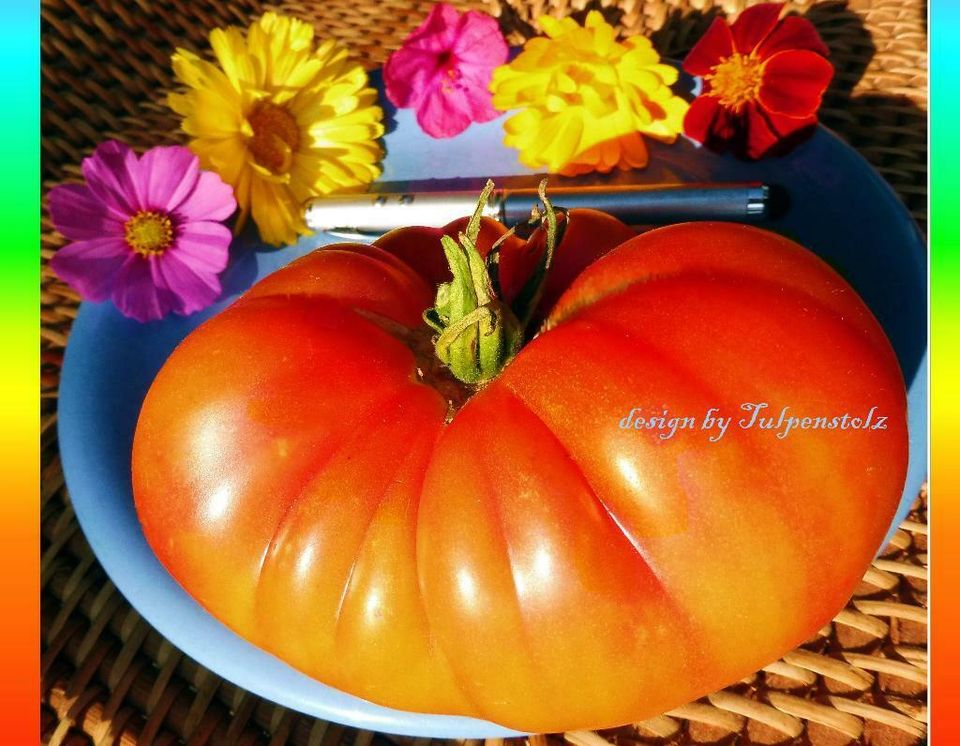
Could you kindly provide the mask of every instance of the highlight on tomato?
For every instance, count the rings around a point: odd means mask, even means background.
[[[391,232],[369,245],[339,244],[316,250],[266,278],[187,337],[162,367],[143,404],[133,449],[134,499],[147,539],[163,565],[196,600],[231,629],[315,679],[381,705],[417,712],[466,715],[533,732],[609,727],[648,718],[737,681],[803,642],[842,608],[883,539],[901,496],[908,458],[904,382],[890,344],[864,303],[841,277],[807,249],[772,232],[732,223],[688,223],[637,234],[601,212],[554,209],[547,197],[526,239],[477,214],[440,230],[415,226]],[[795,426],[784,438],[774,422],[780,413],[799,421],[884,417],[884,427]],[[671,419],[690,418],[695,427],[660,427]]]

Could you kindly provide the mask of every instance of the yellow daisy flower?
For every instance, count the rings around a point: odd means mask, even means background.
[[[591,11],[582,26],[570,18],[559,20],[545,16],[538,21],[546,36],[530,39],[514,61],[495,70],[491,83],[494,106],[501,110],[520,110],[505,122],[505,145],[520,150],[519,160],[528,167],[571,175],[595,170],[605,173],[617,166],[623,169],[645,167],[649,158],[642,134],[671,143],[681,131],[688,104],[669,89],[679,76],[676,69],[661,62],[649,39],[638,35],[618,42],[615,31],[597,11]]]
[[[300,20],[269,12],[252,24],[246,34],[236,26],[211,31],[210,42],[218,66],[185,49],[178,49],[172,59],[175,76],[190,89],[167,97],[171,108],[183,116],[182,129],[193,138],[189,143],[204,168],[214,170],[233,187],[243,220],[251,213],[264,241],[276,245],[295,242],[298,234],[308,233],[302,217],[302,204],[308,198],[372,182],[379,177],[382,149],[377,140],[383,135],[382,110],[376,104],[377,95],[362,67],[348,60],[346,47],[334,41],[323,41],[315,49],[313,26]]]

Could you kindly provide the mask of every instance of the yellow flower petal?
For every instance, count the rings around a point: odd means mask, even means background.
[[[273,184],[260,180],[253,180],[251,186],[251,214],[258,227],[262,238],[265,242],[277,245],[296,242],[297,234],[306,232],[300,213],[300,204],[294,201],[288,191]]]
[[[190,50],[178,49],[172,57],[172,65],[174,73],[179,80],[189,86],[195,88],[222,85],[227,81],[221,70],[207,61],[200,58]]]
[[[571,19],[557,19],[550,16],[543,16],[538,19],[538,23],[542,31],[548,36],[555,39],[563,36],[571,31],[570,24]],[[572,26],[576,27],[575,21]]]
[[[236,199],[243,205],[243,196],[236,187],[241,180],[243,172],[250,169],[247,161],[245,144],[242,138],[235,136],[230,138],[211,139],[207,138],[198,138],[190,142],[191,149],[198,154],[201,164],[206,169],[213,170],[220,174],[224,181],[234,186]]]
[[[679,70],[671,65],[656,64],[650,65],[645,69],[659,76],[664,84],[668,86],[675,84],[679,78]]]
[[[168,105],[182,117],[181,128],[192,137],[190,148],[198,155],[204,168],[212,169],[233,187],[242,214],[251,214],[265,242],[276,244],[290,243],[307,230],[301,214],[302,201],[312,195],[362,185],[380,177],[379,161],[384,153],[377,140],[383,135],[383,115],[364,69],[349,60],[345,46],[330,39],[315,44],[313,27],[305,22],[270,11],[245,30],[232,27],[212,30],[209,38],[216,65],[187,50],[177,50],[172,59],[174,75],[189,90],[168,96]]]
[[[224,29],[214,29],[210,34],[211,47],[223,71],[233,87],[237,92],[251,87],[261,87],[261,76],[248,52],[245,39],[241,30],[235,27],[228,27]]]
[[[540,18],[538,23],[546,36],[529,40],[519,55],[510,63],[494,70],[490,86],[494,107],[516,112],[504,122],[504,144],[518,149],[520,162],[533,168],[544,168],[562,173],[583,173],[590,170],[608,171],[615,167],[638,168],[647,164],[648,154],[641,133],[666,141],[677,138],[688,105],[668,87],[679,78],[676,69],[662,63],[649,40],[639,36],[618,42],[616,32],[598,11],[590,11],[582,27],[571,19]]]
[[[580,149],[582,136],[584,127],[583,120],[574,115],[565,117],[556,135],[550,145],[550,149],[554,154],[549,163],[551,170],[556,170],[572,159]]]
[[[246,121],[238,100],[225,100],[214,91],[206,90],[197,90],[185,95],[170,94],[168,102],[172,109],[185,115],[181,128],[189,135],[220,138],[232,136],[239,128],[243,127]]]

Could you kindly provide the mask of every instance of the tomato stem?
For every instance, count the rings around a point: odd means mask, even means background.
[[[538,192],[544,208],[543,213],[538,214],[533,218],[532,223],[541,225],[546,222],[546,236],[545,247],[536,268],[521,289],[513,303],[512,307],[523,328],[526,329],[542,296],[546,279],[553,261],[555,250],[559,240],[560,228],[557,218],[557,211],[553,206],[546,193],[547,179],[540,181]]]
[[[535,271],[524,285],[511,307],[502,299],[499,281],[499,243],[494,245],[485,261],[477,247],[483,210],[494,187],[493,181],[488,180],[466,229],[456,241],[449,236],[442,236],[441,243],[453,276],[452,281],[439,285],[434,306],[424,313],[424,320],[436,333],[434,345],[437,358],[446,365],[457,379],[467,384],[483,384],[495,377],[518,352],[523,342],[525,330],[542,295],[544,283],[550,268],[558,238],[558,223],[555,210],[546,195],[546,180],[542,181],[539,189],[544,211],[533,216],[531,225],[546,224],[546,246]]]

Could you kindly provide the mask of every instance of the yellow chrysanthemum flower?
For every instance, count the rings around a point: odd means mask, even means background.
[[[303,21],[269,12],[252,24],[247,32],[235,27],[212,30],[209,39],[219,67],[182,48],[172,58],[175,76],[191,90],[168,97],[170,107],[183,116],[182,127],[203,167],[215,171],[234,188],[242,219],[250,212],[264,241],[277,245],[295,241],[298,233],[308,233],[302,214],[303,202],[310,197],[368,183],[379,177],[382,150],[377,140],[383,135],[382,112],[363,68],[347,59],[347,49],[335,41],[323,41],[314,49],[314,28]]]
[[[645,167],[649,156],[641,134],[672,143],[681,131],[688,104],[669,89],[679,76],[676,69],[661,62],[649,39],[638,35],[618,42],[615,31],[597,11],[591,11],[582,27],[572,19],[541,18],[538,23],[547,36],[530,39],[514,61],[495,70],[491,84],[494,106],[501,110],[520,110],[505,122],[505,145],[520,150],[519,160],[528,167],[571,175],[595,170],[606,173],[618,166],[623,169]]]

